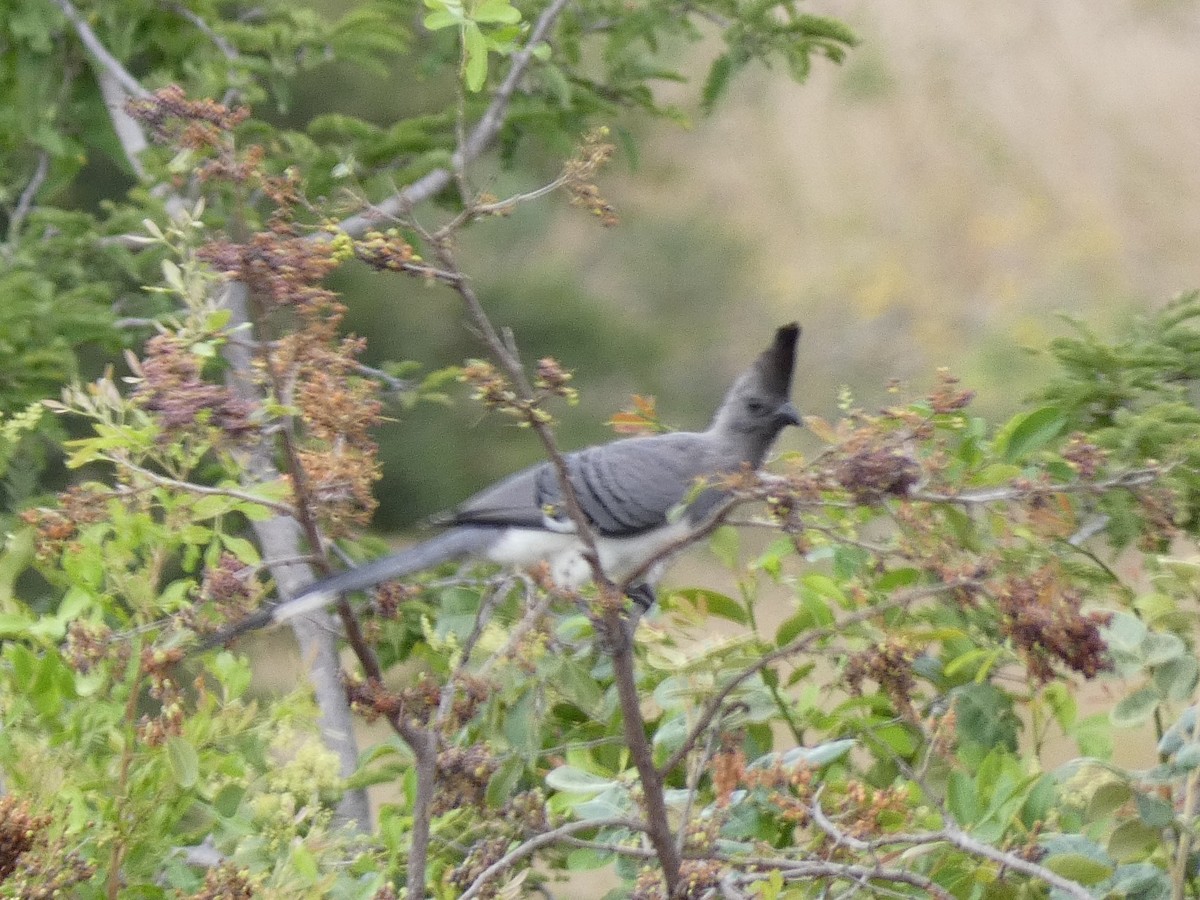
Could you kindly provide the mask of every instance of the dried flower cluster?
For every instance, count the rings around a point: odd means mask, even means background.
[[[511,841],[506,837],[495,837],[481,840],[474,843],[462,862],[449,873],[447,880],[451,886],[464,892],[483,872],[505,856]],[[484,884],[478,894],[484,900],[496,897],[500,886],[500,878],[491,883]]]
[[[259,895],[259,890],[248,869],[241,868],[230,862],[225,862],[208,870],[199,891],[192,895],[190,900],[252,900]]]
[[[149,682],[149,696],[160,705],[157,716],[143,715],[139,721],[137,730],[139,741],[148,746],[160,746],[170,737],[178,736],[182,731],[185,715],[184,694],[176,680],[177,666],[185,653],[181,648],[166,650],[147,648],[142,651],[140,663],[142,670]]]
[[[1078,590],[1062,584],[1049,569],[1044,569],[1028,577],[1011,576],[1001,584],[997,592],[1001,632],[1010,638],[1023,657],[1032,677],[1043,684],[1055,677],[1054,664],[1059,663],[1089,679],[1113,667],[1100,631],[1110,620],[1111,614],[1099,612],[1081,612],[1082,596]]]
[[[568,161],[564,167],[562,178],[573,205],[588,209],[606,227],[612,227],[619,223],[619,218],[614,208],[604,197],[594,182],[597,171],[610,160],[615,150],[615,146],[608,141],[608,128],[599,128],[588,133],[575,157]]]
[[[11,795],[0,796],[0,892],[7,896],[36,900],[73,896],[72,887],[87,883],[94,874],[93,868],[75,852],[67,849],[62,838],[52,838],[49,833],[53,821],[46,815],[35,815],[30,811],[28,801]]]
[[[680,867],[680,881],[674,894],[668,897],[661,870],[656,867],[645,867],[640,872],[630,895],[631,900],[672,900],[676,898],[683,900],[697,900],[720,895],[720,881],[727,871],[727,864],[714,860],[684,860]]]
[[[205,379],[202,373],[202,362],[183,341],[171,335],[160,333],[146,342],[144,357],[139,364],[139,379],[133,396],[134,402],[155,416],[161,428],[157,438],[160,443],[169,444],[179,441],[184,436],[214,429],[217,436],[239,441],[255,433],[252,404],[235,396],[227,387]]]
[[[250,109],[243,107],[232,110],[213,100],[206,98],[195,100],[189,99],[182,88],[176,85],[169,85],[142,99],[129,99],[126,104],[126,109],[132,117],[143,124],[151,138],[158,143],[194,150],[217,148],[232,131],[249,117]]]
[[[22,521],[36,530],[35,546],[38,562],[45,564],[57,561],[62,554],[67,551],[82,529],[91,524],[105,520],[109,514],[108,505],[112,498],[111,492],[98,490],[92,485],[71,486],[58,495],[58,508],[31,508],[20,513]]]
[[[486,746],[481,744],[469,747],[447,747],[438,752],[436,765],[437,779],[431,814],[437,816],[455,809],[467,807],[482,808],[488,783],[499,765],[499,761]]]
[[[915,683],[912,667],[917,655],[915,648],[903,638],[890,637],[875,645],[852,655],[844,670],[843,677],[852,694],[862,696],[864,680],[875,681],[897,710],[912,719],[912,693]]]

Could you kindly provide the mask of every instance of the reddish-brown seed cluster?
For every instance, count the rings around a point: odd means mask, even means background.
[[[401,693],[388,689],[376,678],[362,679],[343,674],[343,680],[347,698],[353,710],[364,717],[367,722],[373,722],[380,717],[390,720],[394,720],[406,711],[405,699]],[[434,684],[434,695],[427,699],[426,708],[435,708],[437,703],[436,684]]]
[[[535,388],[548,394],[571,400],[577,399],[577,392],[569,383],[573,377],[572,373],[562,367],[558,361],[551,357],[545,357],[538,360],[534,384]]]
[[[675,893],[671,895],[670,900],[693,900],[720,895],[720,883],[727,870],[725,863],[714,860],[684,860],[680,867],[680,880]],[[640,871],[630,895],[631,900],[669,900],[660,868],[646,867]]]
[[[934,413],[943,414],[960,410],[968,406],[975,396],[975,391],[960,389],[959,384],[960,380],[945,369],[939,369],[935,386],[928,399],[929,404]]]
[[[131,116],[143,124],[151,137],[159,143],[193,149],[211,148],[219,143],[223,134],[228,133],[248,118],[250,109],[243,107],[232,110],[212,99],[190,100],[179,85],[170,85],[158,90],[148,97],[128,100],[125,108]]]
[[[885,495],[904,497],[920,479],[921,470],[917,463],[906,453],[898,448],[882,446],[868,446],[846,456],[837,465],[833,474],[838,484],[852,495],[857,502],[865,504],[878,503]]]
[[[21,512],[22,521],[36,530],[35,544],[38,561],[44,563],[56,561],[85,526],[104,520],[108,517],[108,505],[112,498],[112,494],[87,485],[70,487],[58,495],[58,508],[33,508]]]
[[[86,883],[94,876],[94,868],[74,851],[67,849],[64,838],[51,838],[49,832],[52,822],[49,816],[31,814],[28,801],[9,794],[0,797],[0,882],[5,896],[40,900],[74,895],[73,886]]]
[[[727,805],[733,793],[743,781],[746,771],[746,757],[738,735],[728,735],[723,739],[721,748],[714,754],[710,768],[714,792],[719,806]]]
[[[1009,638],[1023,656],[1032,678],[1043,683],[1054,679],[1054,663],[1060,663],[1089,679],[1113,667],[1100,631],[1111,620],[1111,614],[1099,612],[1082,613],[1082,593],[1060,583],[1047,568],[1032,576],[1007,578],[997,590],[1001,632]]]
[[[80,674],[89,674],[102,660],[112,662],[114,670],[121,671],[128,661],[131,651],[131,643],[126,640],[113,640],[113,630],[106,624],[91,622],[81,619],[77,619],[68,624],[63,654],[68,663]]]
[[[257,232],[244,243],[213,241],[198,250],[198,256],[226,277],[246,283],[259,301],[269,303],[274,309],[287,308],[307,315],[332,316],[335,320],[325,328],[327,338],[336,333],[336,322],[346,309],[333,292],[321,286],[321,282],[340,264],[333,246],[327,242],[315,241],[291,232],[290,225],[280,222],[275,229]]]
[[[447,880],[451,886],[464,892],[484,871],[504,857],[511,842],[507,837],[492,837],[480,840],[474,843],[463,861],[449,873]],[[485,900],[490,900],[496,896],[503,880],[498,877],[482,885],[477,895]]]
[[[485,745],[479,744],[469,747],[448,747],[439,751],[436,764],[437,772],[435,793],[430,813],[436,817],[457,808],[468,807],[481,808],[484,803],[487,785],[499,765],[499,761]]]
[[[1087,440],[1086,436],[1081,433],[1075,433],[1070,436],[1061,452],[1063,458],[1083,479],[1094,479],[1107,459],[1107,453],[1101,448]]]
[[[198,602],[187,606],[178,612],[176,619],[178,625],[199,634],[211,633],[223,627],[226,623],[241,620],[261,607],[264,586],[255,576],[257,570],[243,563],[231,553],[223,552],[216,563],[206,568],[198,592]]]
[[[612,227],[619,223],[619,218],[614,208],[604,197],[593,180],[600,168],[610,160],[615,150],[614,145],[607,141],[607,129],[598,129],[586,135],[579,151],[564,167],[562,176],[565,187],[571,197],[571,204],[588,209],[606,227]]]
[[[162,443],[175,443],[182,434],[193,433],[198,429],[211,426],[220,434],[236,441],[244,439],[256,431],[251,419],[253,407],[246,401],[234,396],[227,387],[203,379],[201,360],[180,340],[170,335],[160,333],[147,342],[141,366],[141,379],[134,393],[133,400],[155,416],[162,427],[157,439]]]
[[[1179,533],[1179,498],[1173,489],[1165,485],[1146,485],[1137,491],[1135,495],[1142,518],[1142,525],[1138,539],[1138,547],[1145,552],[1163,552],[1168,548],[1171,542]]]
[[[851,656],[846,666],[843,677],[852,695],[861,696],[863,692],[863,683],[868,680],[876,682],[898,711],[912,712],[912,693],[915,683],[912,667],[917,655],[916,649],[903,639],[892,637]]]
[[[206,871],[204,882],[196,893],[191,896],[191,900],[253,900],[259,893],[249,870],[241,868],[230,862],[225,862]]]
[[[519,834],[539,834],[549,829],[550,823],[546,807],[546,796],[539,788],[518,793],[506,802],[500,811],[499,818],[507,824],[515,827]]]
[[[184,655],[184,651],[180,648],[165,651],[147,647],[141,654],[141,667],[149,682],[149,696],[160,704],[157,716],[143,715],[138,724],[138,737],[141,742],[149,746],[161,746],[168,738],[180,735],[185,718],[184,695],[174,677],[177,665]]]

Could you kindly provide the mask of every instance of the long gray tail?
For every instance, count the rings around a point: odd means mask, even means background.
[[[312,613],[334,602],[339,595],[368,588],[386,581],[407,576],[458,558],[482,554],[498,537],[498,529],[481,526],[459,526],[399,552],[370,562],[315,582],[296,597],[263,609],[202,639],[198,649],[202,651],[224,644],[245,633]]]

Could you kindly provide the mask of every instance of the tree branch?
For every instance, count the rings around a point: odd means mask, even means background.
[[[900,608],[929,597],[977,584],[975,580],[965,579],[952,582],[907,590],[894,595],[890,599],[845,617],[834,626],[809,632],[799,636],[784,646],[767,653],[733,677],[709,700],[677,750],[659,767],[659,771],[665,776],[684,760],[698,739],[715,719],[724,703],[736,688],[773,663],[802,651],[818,641],[841,633],[847,626],[868,620],[893,609]]]
[[[122,89],[132,97],[144,99],[150,96],[150,92],[143,87],[106,48],[70,0],[53,0],[71,24],[81,41],[103,69],[116,79]]]
[[[7,233],[7,243],[11,246],[15,246],[20,230],[32,207],[33,201],[48,175],[50,157],[47,151],[41,150],[38,155],[38,160],[35,170],[26,186],[19,197],[16,205],[10,217]]]
[[[460,895],[459,900],[473,900],[478,897],[483,887],[489,885],[495,877],[521,860],[530,856],[541,848],[552,845],[581,831],[603,828],[626,828],[638,831],[644,830],[644,825],[633,820],[622,818],[602,818],[570,822],[551,830],[540,834],[522,843],[482,871],[466,890]]]
[[[513,55],[507,75],[495,92],[487,109],[452,157],[450,166],[432,171],[366,212],[345,219],[339,226],[340,230],[352,236],[359,236],[372,228],[381,219],[400,216],[417,205],[437,195],[453,180],[455,170],[460,170],[481,155],[494,141],[504,122],[513,96],[532,59],[535,48],[544,41],[570,0],[552,0],[535,22],[522,49]]]

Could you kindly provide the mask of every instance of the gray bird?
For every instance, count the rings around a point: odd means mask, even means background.
[[[693,533],[726,495],[719,488],[697,486],[748,466],[757,470],[783,427],[801,424],[799,415],[789,398],[800,326],[792,322],[779,328],[771,345],[737,378],[705,431],[671,433],[624,439],[567,454],[564,458],[578,504],[591,529],[601,567],[608,578],[618,584],[639,572],[638,581],[626,589],[629,597],[645,610],[654,602],[653,586],[667,561],[658,557]],[[515,474],[474,495],[437,521],[447,529],[429,540],[315,583],[295,598],[259,612],[204,640],[204,646],[215,646],[247,631],[308,614],[333,602],[337,596],[425,570],[454,559],[471,558],[521,569],[545,562],[556,585],[573,591],[592,579],[584,544],[566,508],[555,467],[544,461]]]

